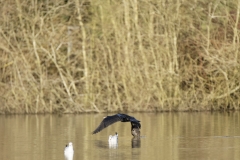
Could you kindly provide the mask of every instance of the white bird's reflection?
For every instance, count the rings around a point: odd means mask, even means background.
[[[66,146],[64,150],[64,152],[65,160],[73,160],[73,156],[74,152],[72,142],[71,142],[67,145]]]
[[[117,149],[118,147],[118,143],[109,143],[109,148],[112,149]]]

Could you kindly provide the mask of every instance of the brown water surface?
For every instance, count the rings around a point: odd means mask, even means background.
[[[142,127],[141,131],[142,137],[139,141],[132,140],[132,136],[130,132],[130,123],[115,123],[94,136],[91,133],[99,124],[102,118],[108,114],[87,114],[51,115],[0,115],[0,160],[64,160],[64,156],[63,152],[66,144],[71,141],[74,148],[73,160],[96,160],[117,159],[121,160],[136,159],[148,160],[161,159],[165,160],[202,159],[240,159],[240,112],[223,112],[225,113],[216,112],[212,113],[208,112],[200,113],[128,113],[141,121]],[[116,132],[119,134],[118,146],[112,147],[108,145],[108,136]]]

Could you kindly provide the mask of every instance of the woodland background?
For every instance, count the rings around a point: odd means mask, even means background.
[[[96,0],[10,0],[6,1],[0,0],[0,7],[0,91],[0,113],[4,114],[13,113],[65,113],[133,111],[191,111],[214,110],[238,110],[240,106],[240,69],[239,34],[240,24],[239,20],[240,6],[240,0],[200,0],[196,1],[188,0],[147,0],[143,1],[133,0],[106,0],[102,1]]]

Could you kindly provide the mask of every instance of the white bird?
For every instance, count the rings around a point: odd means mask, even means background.
[[[116,134],[112,136],[111,134],[109,137],[108,142],[113,144],[117,144],[118,142],[118,133],[116,131]]]
[[[118,146],[118,134],[116,131],[116,134],[112,136],[113,135],[110,135],[108,140],[109,144],[109,148],[111,148],[116,149]]]
[[[73,146],[72,142],[69,142],[69,144],[67,144],[64,150],[64,155],[66,160],[72,160],[73,159],[74,149],[73,151]]]

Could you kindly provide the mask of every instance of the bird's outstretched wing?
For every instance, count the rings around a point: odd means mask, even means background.
[[[122,117],[119,116],[119,114],[115,114],[117,115],[109,116],[105,117],[98,127],[91,133],[94,134],[95,134],[99,132],[110,125],[116,122],[121,121],[122,121]]]

